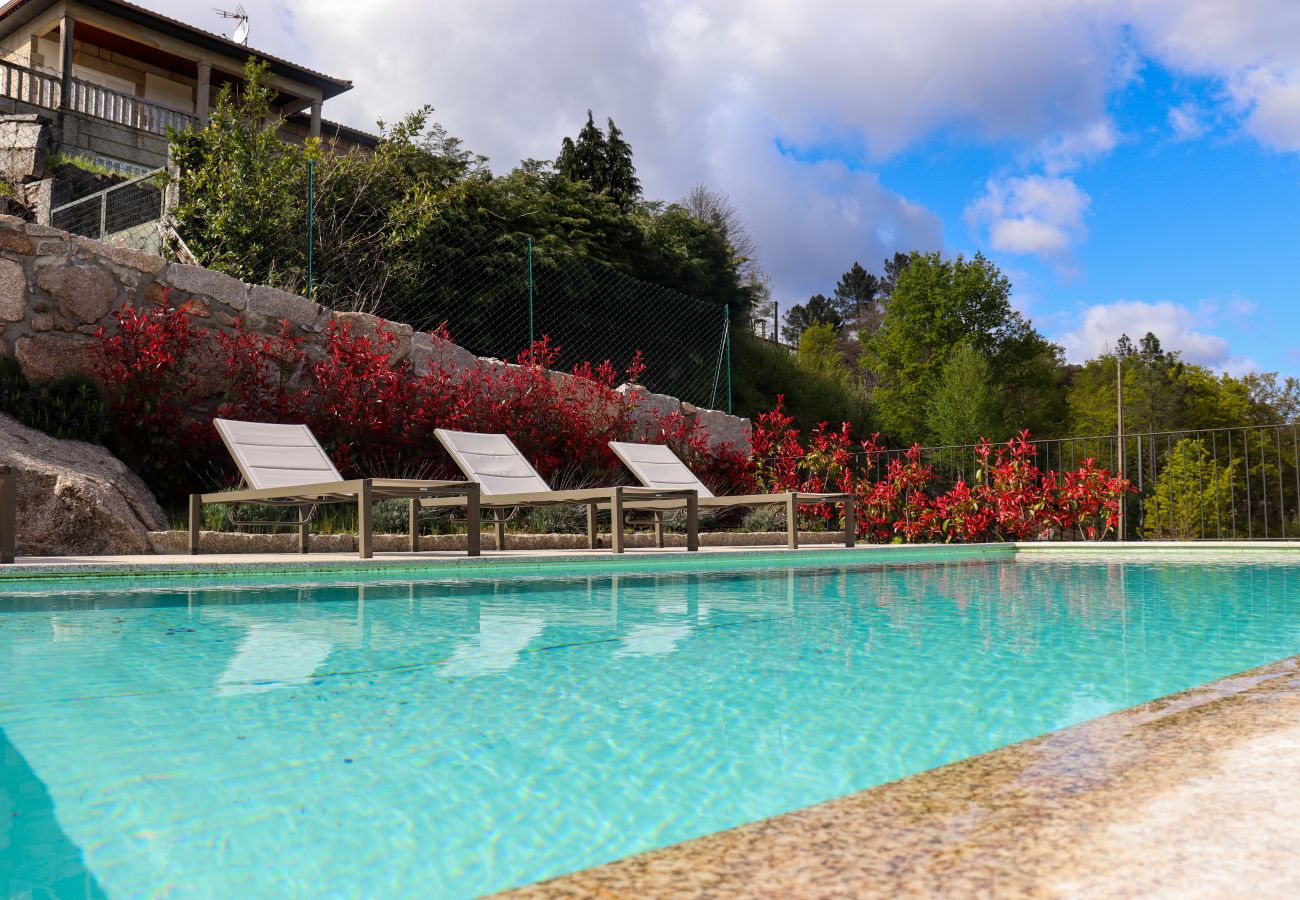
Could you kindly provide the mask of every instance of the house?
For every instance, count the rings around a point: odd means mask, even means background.
[[[332,77],[122,0],[12,0],[0,7],[0,169],[17,181],[37,178],[46,152],[83,157],[99,165],[125,172],[144,172],[166,165],[168,128],[203,127],[220,86],[241,83],[244,64],[250,57],[266,62],[271,86],[276,90],[275,109],[285,120],[281,137],[294,141],[321,134],[342,146],[373,146],[377,137],[323,119],[323,104],[353,87],[350,81]]]

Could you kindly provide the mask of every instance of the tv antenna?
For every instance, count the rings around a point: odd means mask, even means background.
[[[213,10],[223,19],[237,19],[238,23],[233,32],[228,38],[247,47],[249,30],[249,16],[241,5],[237,5],[233,12],[217,8]]]

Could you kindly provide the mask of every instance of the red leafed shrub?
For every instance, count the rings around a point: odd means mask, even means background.
[[[189,305],[173,306],[168,293],[156,309],[120,308],[117,333],[99,329],[99,368],[113,420],[114,450],[169,503],[231,474],[209,422],[213,415],[252,420],[308,423],[345,476],[426,477],[455,474],[431,433],[438,427],[508,434],[545,478],[558,486],[608,481],[617,467],[607,443],[638,435],[635,388],[627,395],[615,388],[621,376],[609,362],[576,366],[569,375],[552,370],[559,350],[545,337],[508,364],[482,360],[464,371],[438,365],[420,374],[401,353],[400,338],[381,321],[369,334],[337,321],[330,324],[323,347],[309,348],[284,323],[274,335],[254,333],[237,321],[229,332],[195,326]],[[976,450],[981,466],[973,485],[961,481],[943,492],[919,445],[887,459],[876,435],[856,442],[847,423],[835,429],[822,422],[803,436],[779,403],[755,420],[750,454],[710,444],[697,419],[679,413],[657,416],[649,438],[669,445],[716,493],[841,492],[855,496],[859,534],[870,541],[979,541],[1071,536],[1099,539],[1117,527],[1120,499],[1133,487],[1089,460],[1071,473],[1041,472],[1027,431],[998,448],[984,440]],[[800,514],[829,528],[839,526],[839,506],[809,503]],[[622,378],[634,384],[645,368],[638,355]],[[443,328],[432,337],[450,342]]]
[[[883,451],[874,436],[855,445],[846,424],[835,430],[821,422],[805,441],[779,403],[776,409],[757,417],[749,467],[759,488],[765,491],[830,491],[852,493],[855,497],[859,536],[871,541],[922,541],[967,542],[998,540],[1030,540],[1053,536],[1104,537],[1117,526],[1120,500],[1133,486],[1087,459],[1078,470],[1063,474],[1041,471],[1034,461],[1035,451],[1027,431],[997,449],[985,440],[976,449],[982,465],[974,487],[960,480],[947,491],[938,491],[936,470],[924,460],[922,447],[914,446],[888,460],[880,477],[872,479]],[[801,514],[832,525],[838,514],[835,506],[801,506]]]
[[[635,432],[632,398],[615,390],[620,375],[610,362],[580,364],[567,374],[550,369],[560,351],[544,336],[509,364],[480,360],[472,369],[451,376],[446,389],[460,392],[464,400],[448,427],[507,434],[544,478],[566,484],[606,477],[617,465],[608,445],[611,440],[628,440]],[[625,374],[630,382],[640,375],[644,369],[638,354]]]
[[[105,388],[105,396],[113,422],[111,446],[164,500],[174,499],[195,480],[195,466],[210,457],[217,439],[211,429],[189,415],[196,403],[201,377],[202,350],[210,339],[208,330],[193,325],[189,305],[173,306],[168,290],[159,306],[140,310],[125,305],[113,314],[120,331],[110,334],[102,326],[94,333],[99,341],[95,368]]]
[[[307,404],[309,393],[305,388],[295,386],[293,381],[305,357],[301,338],[291,335],[287,321],[282,323],[277,333],[270,336],[248,331],[243,320],[235,320],[233,334],[215,332],[222,352],[223,375],[226,388],[224,400],[216,409],[217,416],[251,421],[276,422],[296,421],[300,419]]]

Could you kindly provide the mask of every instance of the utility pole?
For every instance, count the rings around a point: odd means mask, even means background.
[[[1117,384],[1117,438],[1118,460],[1118,476],[1122,479],[1126,478],[1126,443],[1124,419],[1123,394],[1123,358],[1121,353],[1116,352]],[[1127,515],[1127,493],[1121,497],[1118,518],[1118,541],[1126,541]]]

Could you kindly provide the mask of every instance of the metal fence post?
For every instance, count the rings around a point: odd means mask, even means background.
[[[1118,476],[1121,480],[1126,478],[1126,449],[1123,401],[1123,380],[1122,355],[1118,353],[1115,355],[1117,372],[1117,422]],[[1118,530],[1117,541],[1126,541],[1127,519],[1127,494],[1121,495],[1118,516]]]
[[[725,330],[726,352],[727,374],[727,411],[729,415],[733,413],[732,400],[732,374],[731,343],[730,336],[731,332],[730,313],[729,306],[724,306],[725,316]]]
[[[530,349],[535,342],[534,317],[534,289],[533,266],[533,242],[530,235],[527,239],[528,292],[529,345]]]
[[[307,299],[312,301],[314,289],[313,255],[314,205],[314,159],[308,159],[308,201],[306,239],[307,243]]]

